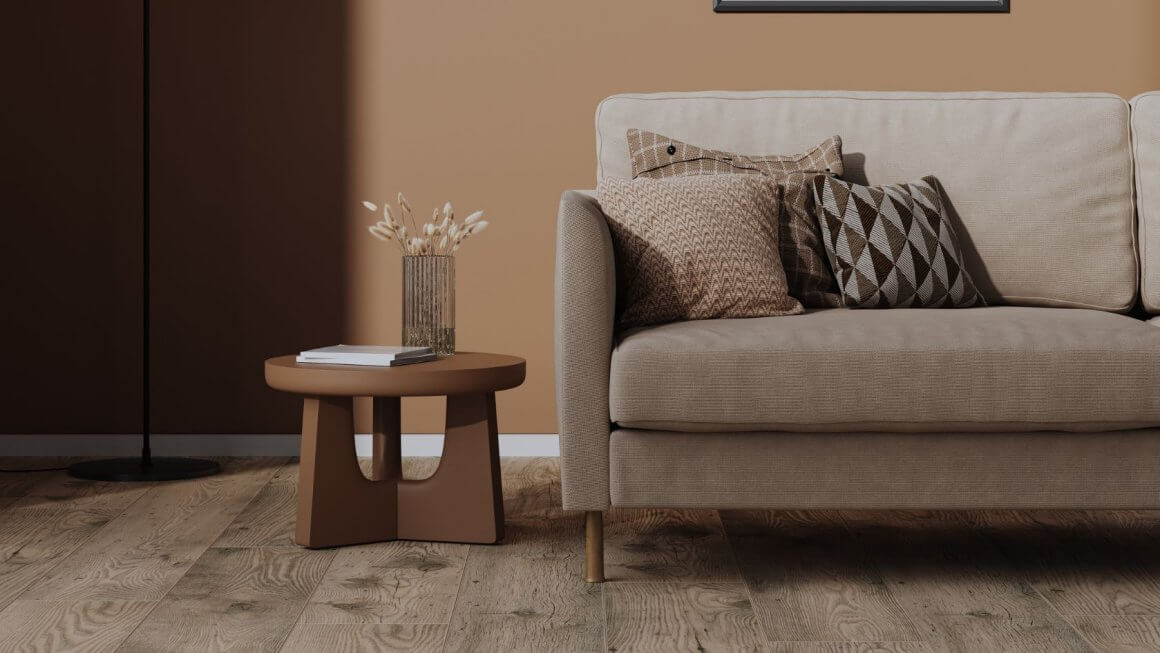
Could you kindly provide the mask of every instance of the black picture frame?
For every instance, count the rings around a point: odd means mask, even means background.
[[[744,12],[846,12],[869,13],[887,12],[910,13],[948,12],[957,13],[1010,13],[1010,0],[714,0],[714,11],[719,13]]]

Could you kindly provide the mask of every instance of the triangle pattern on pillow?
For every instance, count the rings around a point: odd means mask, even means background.
[[[845,306],[865,308],[880,307],[971,307],[985,304],[964,263],[964,256],[953,227],[946,216],[937,180],[930,176],[913,183],[873,187],[857,185],[827,176],[818,176],[812,184],[823,240]]]

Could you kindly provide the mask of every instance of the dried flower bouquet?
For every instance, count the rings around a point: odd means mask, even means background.
[[[397,197],[397,203],[402,214],[402,222],[396,219],[389,203],[383,205],[383,219],[368,228],[369,232],[380,240],[397,243],[404,256],[448,256],[457,251],[464,241],[486,229],[489,223],[483,220],[483,210],[474,212],[460,223],[456,222],[452,206],[449,201],[440,209],[434,209],[431,220],[420,228],[404,195],[400,192]],[[373,212],[378,212],[378,205],[364,200],[363,206]]]

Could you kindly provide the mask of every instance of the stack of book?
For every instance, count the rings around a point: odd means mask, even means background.
[[[375,346],[371,345],[335,345],[301,352],[296,358],[296,363],[388,367],[398,366],[435,360],[437,355],[428,347]]]

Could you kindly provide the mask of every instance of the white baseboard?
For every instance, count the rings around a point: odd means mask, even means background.
[[[298,456],[300,438],[299,434],[210,434],[168,434],[153,436],[151,445],[154,455],[201,456]],[[90,435],[84,434],[0,435],[0,456],[134,456],[140,454],[140,434]],[[553,434],[500,434],[499,439],[500,456],[509,457],[559,457],[558,435]],[[408,457],[437,456],[441,454],[444,436],[440,434],[403,434],[402,439],[402,455]],[[369,457],[371,453],[371,434],[356,434],[355,439],[357,456]]]

